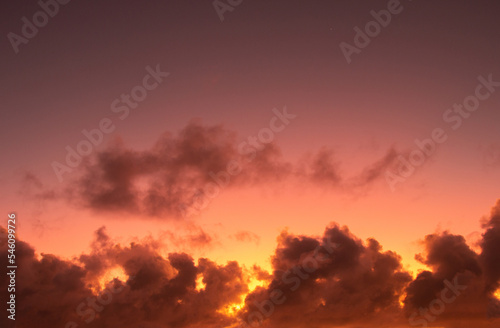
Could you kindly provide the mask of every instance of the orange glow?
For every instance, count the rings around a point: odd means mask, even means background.
[[[406,299],[406,294],[401,294],[399,298],[399,303],[401,308],[403,308],[405,304],[404,303],[405,297]]]
[[[226,306],[218,311],[218,312],[223,314],[227,316],[234,317],[237,315],[240,310],[244,308],[246,296],[256,289],[258,287],[264,286],[266,282],[259,280],[258,280],[252,277],[249,281],[248,284],[249,292],[241,295],[239,303],[233,303]]]
[[[230,317],[235,317],[240,310],[244,307],[244,300],[246,296],[247,295],[243,296],[242,295],[242,299],[241,303],[234,303],[229,305],[218,311],[218,312]]]
[[[205,289],[206,285],[203,281],[203,276],[201,275],[200,274],[198,278],[197,276],[196,283],[196,291],[200,291],[204,289]]]
[[[117,279],[125,283],[128,279],[128,277],[123,268],[119,267],[116,267],[109,270],[100,277],[98,281],[98,289],[101,290],[105,289],[107,284],[116,278]]]

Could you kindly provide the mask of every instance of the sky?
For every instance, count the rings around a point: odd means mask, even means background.
[[[8,271],[9,215],[15,215],[16,299],[15,321],[4,312],[1,327],[285,327],[497,327],[500,319],[500,255],[500,198],[497,188],[500,177],[500,113],[499,22],[500,4],[493,1],[286,1],[282,0],[134,1],[25,0],[1,3],[0,147],[0,196],[4,218],[0,222],[0,265]],[[7,274],[0,279],[2,302],[11,296]]]

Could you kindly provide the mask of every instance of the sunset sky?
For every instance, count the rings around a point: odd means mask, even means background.
[[[7,214],[16,214],[16,322],[2,315],[1,327],[141,327],[146,328],[191,327],[497,327],[500,323],[500,196],[498,188],[500,179],[500,4],[494,1],[284,1],[238,0],[194,1],[113,1],[22,0],[1,3],[1,130],[0,195],[4,217],[0,223],[0,266],[7,267]],[[99,309],[79,305],[112,289],[112,299]],[[443,299],[452,283],[468,286],[451,303]],[[8,279],[2,273],[0,301],[7,300]]]

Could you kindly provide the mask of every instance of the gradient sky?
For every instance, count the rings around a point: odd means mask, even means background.
[[[463,235],[468,245],[479,254],[484,226],[499,197],[500,165],[500,90],[499,86],[455,131],[442,115],[476,91],[480,76],[500,82],[499,3],[492,1],[401,1],[402,11],[348,63],[339,45],[344,42],[354,45],[355,27],[364,28],[373,18],[370,12],[386,9],[389,1],[243,1],[220,19],[211,1],[69,1],[16,53],[7,35],[12,32],[22,36],[23,16],[30,20],[41,7],[35,0],[1,3],[2,57],[0,144],[3,156],[0,166],[0,196],[4,213],[18,213],[18,237],[32,246],[38,254],[53,254],[67,261],[94,250],[91,245],[95,232],[104,225],[111,241],[125,245],[158,240],[157,251],[166,257],[173,252],[186,252],[196,260],[206,258],[221,266],[232,260],[249,269],[255,264],[271,274],[282,232],[319,238],[333,221],[347,228],[359,239],[375,238],[384,250],[399,253],[403,267],[414,277],[422,270],[433,267],[415,259],[415,254],[426,253],[425,235],[445,233]],[[190,194],[210,182],[209,171],[241,156],[233,152],[241,142],[267,128],[271,119],[285,107],[295,117],[262,153],[262,162],[254,160],[199,211],[187,217],[169,210],[157,212],[129,207],[135,196],[120,202],[105,201],[98,192],[112,185],[116,194],[129,183],[138,192],[154,189],[159,178]],[[417,147],[414,139],[429,139],[436,128],[442,128],[448,137],[411,176],[392,190],[386,179],[387,171],[396,172],[401,163],[398,156],[408,157]],[[64,173],[62,183],[52,169],[55,161],[64,164],[68,146],[75,148],[83,138],[82,129],[93,130],[107,117],[116,127],[71,173]],[[113,101],[142,82],[149,66],[170,73],[123,121],[112,109]],[[169,162],[170,151],[186,156],[175,165]],[[106,154],[126,154],[106,167]],[[118,182],[103,173],[107,168],[124,178]],[[175,202],[165,190],[158,187],[164,202]],[[189,153],[198,147],[213,158]],[[200,134],[193,138],[190,128]]]

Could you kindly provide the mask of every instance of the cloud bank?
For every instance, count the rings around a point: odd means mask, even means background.
[[[500,285],[500,200],[485,223],[479,251],[474,251],[466,242],[465,237],[447,232],[426,235],[423,240],[424,252],[415,256],[429,268],[414,277],[402,267],[400,255],[385,249],[373,237],[364,242],[351,233],[348,228],[332,223],[320,237],[291,234],[285,231],[278,236],[276,249],[271,258],[273,270],[270,274],[256,267],[248,269],[234,261],[221,265],[206,258],[194,259],[187,253],[171,253],[164,257],[158,253],[158,241],[137,242],[124,246],[114,243],[108,236],[104,227],[97,230],[89,252],[71,260],[65,260],[49,254],[37,254],[27,242],[17,241],[16,258],[19,267],[16,286],[17,308],[17,327],[211,327],[330,327],[334,326],[357,327],[417,327],[438,326],[450,328],[461,327],[497,327],[500,319],[500,303],[494,294]],[[0,228],[0,265],[7,266],[7,234],[5,228]],[[122,270],[123,276],[102,282],[102,277],[115,268]],[[5,275],[0,278],[0,287],[5,290],[9,279]],[[261,281],[259,288],[251,289],[251,279]],[[239,237],[245,241],[249,236],[243,232]],[[200,234],[201,243],[205,242],[204,236]]]
[[[397,152],[390,148],[383,157],[373,163],[369,164],[354,176],[347,177],[342,173],[340,161],[336,160],[334,151],[323,148],[296,163],[289,162],[284,159],[278,146],[272,142],[261,142],[254,136],[238,143],[235,133],[220,125],[207,126],[193,120],[176,135],[166,133],[159,138],[151,149],[140,151],[130,149],[120,142],[116,142],[88,157],[79,169],[79,177],[69,182],[64,192],[74,203],[77,198],[78,205],[98,211],[138,214],[146,218],[157,218],[176,219],[197,214],[226,188],[254,185],[263,185],[279,181],[296,181],[332,188],[339,192],[356,194],[365,192],[370,186],[384,179],[385,171],[398,165]],[[28,174],[26,180],[38,182],[32,186],[38,196],[55,193],[42,190],[38,181],[33,179],[33,174]]]

